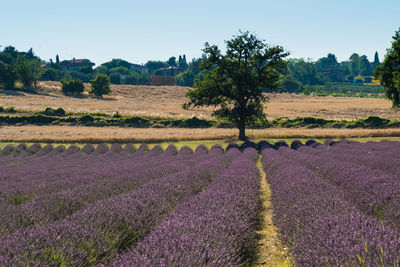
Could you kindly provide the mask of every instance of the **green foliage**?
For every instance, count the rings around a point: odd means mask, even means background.
[[[149,118],[137,116],[127,117],[122,116],[118,112],[112,116],[105,114],[98,113],[94,114],[69,114],[69,116],[63,116],[63,111],[61,108],[57,109],[46,108],[45,111],[36,112],[35,115],[9,116],[0,116],[0,124],[10,125],[14,125],[18,123],[41,125],[64,123],[69,123],[73,125],[79,124],[95,126],[114,126],[137,127],[152,127],[156,128],[165,127],[196,128],[207,128],[211,127],[226,128],[231,128],[235,126],[232,122],[225,120],[208,120],[195,117],[185,119],[177,118]],[[364,119],[352,120],[333,120],[310,117],[300,117],[292,119],[287,119],[277,118],[273,120],[261,119],[255,120],[247,125],[252,128],[263,128],[276,127],[297,128],[301,127],[306,128],[380,128],[400,128],[400,120],[390,120],[374,116],[370,116]],[[24,110],[18,112],[26,113]],[[32,150],[32,146],[27,150]]]
[[[108,70],[107,66],[102,65],[96,68],[96,73],[98,74],[109,75],[109,68]]]
[[[20,205],[24,203],[34,199],[34,195],[29,194],[25,194],[21,193],[9,197],[9,201],[14,205]]]
[[[49,116],[60,116],[62,117],[66,115],[66,114],[65,110],[61,108],[55,109],[48,107],[43,111],[42,110],[41,114]]]
[[[107,75],[97,75],[94,80],[91,81],[91,90],[88,92],[95,95],[98,97],[102,98],[103,95],[107,95],[111,94],[110,81]]]
[[[37,89],[37,81],[40,79],[42,70],[41,69],[41,63],[40,61],[36,59],[33,59],[29,61],[30,68],[32,72],[34,88]]]
[[[394,34],[391,48],[387,50],[387,53],[384,60],[382,64],[376,68],[374,74],[376,78],[380,80],[385,89],[385,93],[386,97],[392,101],[393,107],[397,109],[400,108],[400,29]]]
[[[311,93],[308,89],[308,88],[305,89],[301,92],[305,95],[310,95]]]
[[[80,68],[79,72],[86,74],[94,74],[94,70],[93,70],[92,66],[84,66]]]
[[[72,80],[70,79],[80,80],[83,82],[87,83],[95,77],[94,74],[86,74],[79,71],[67,71],[69,72],[64,72],[64,75],[63,79],[66,80]]]
[[[339,69],[340,69],[340,64],[338,63],[335,55],[331,53],[329,53],[326,57],[320,58],[316,63],[316,69],[322,74],[328,77],[329,80],[335,82],[341,81],[343,80],[343,76]]]
[[[45,67],[41,73],[40,80],[47,81],[57,81],[59,80],[59,76],[58,71],[54,68],[50,67]]]
[[[194,84],[195,75],[194,75],[193,71],[189,70],[184,72],[183,72],[179,74],[175,77],[177,82],[177,85],[182,86],[193,86]]]
[[[118,111],[111,117],[116,118],[121,118],[122,116]]]
[[[327,78],[322,73],[318,71],[314,63],[310,61],[306,61],[303,59],[291,59],[288,61],[288,65],[287,67],[288,71],[288,75],[290,75],[302,85],[312,85],[323,84],[326,82]]]
[[[34,75],[33,70],[30,65],[28,60],[24,59],[26,58],[22,56],[18,56],[16,64],[15,69],[18,75],[20,80],[26,88],[27,87],[31,87],[31,86],[34,81]]]
[[[6,64],[1,61],[0,62],[0,86],[1,84],[4,88],[5,89],[14,89],[14,87],[15,83],[18,78],[18,76],[13,66]]]
[[[124,60],[120,59],[113,59],[109,62],[108,62],[101,64],[101,66],[105,66],[108,69],[112,69],[118,67],[123,67],[127,69],[130,69],[132,64]]]
[[[77,79],[73,80],[69,80],[71,81],[64,80],[61,80],[62,86],[61,91],[62,89],[62,93],[66,95],[70,94],[75,95],[80,95],[84,90],[84,86],[81,80]]]
[[[93,116],[89,115],[82,115],[78,120],[78,122],[83,124],[88,123],[90,123],[94,121],[95,120]]]
[[[157,69],[161,68],[168,67],[168,64],[166,62],[160,61],[155,61],[149,60],[151,61],[148,61],[145,65],[149,70],[150,73],[154,73]]]
[[[7,108],[6,111],[6,112],[11,113],[16,113],[15,107],[13,106],[11,106]]]
[[[183,57],[181,56],[179,56],[178,62],[178,66],[183,69],[185,70],[189,67],[188,66],[186,59],[186,55],[183,55]]]
[[[378,52],[375,52],[373,65],[373,69],[374,69],[381,64],[380,63]]]
[[[117,73],[112,73],[109,77],[111,85],[112,84],[121,84],[121,76]]]
[[[125,83],[123,84],[134,85],[150,85],[151,79],[151,75],[144,73],[140,73],[134,72],[131,74],[126,76],[123,82]]]
[[[203,120],[198,118],[194,116],[194,117],[187,119],[184,120],[184,123],[186,127],[191,128],[208,128],[212,126],[212,124],[211,122],[207,120]]]
[[[170,57],[167,62],[168,66],[175,67],[177,66],[176,57]]]
[[[150,120],[139,116],[131,116],[133,117],[129,117],[125,119],[124,118],[124,123],[134,125],[137,127],[141,127],[148,126],[150,124]]]
[[[117,66],[119,67],[115,67],[110,69],[109,70],[110,73],[114,73],[128,75],[132,73],[132,71],[128,68],[121,66]]]
[[[331,95],[334,96],[340,96],[363,97],[380,97],[384,93],[383,86],[377,85],[364,85],[361,79],[361,83],[342,83],[344,82],[338,83],[329,83],[322,85],[317,85],[311,86],[307,85],[303,87],[310,93],[313,93],[314,95],[323,96]]]
[[[282,82],[282,87],[283,87],[281,91],[289,92],[294,93],[300,93],[303,89],[301,83],[299,82],[290,75],[285,75],[282,79],[281,84]]]
[[[195,82],[202,80],[204,76],[205,72],[205,70],[200,68],[200,64],[205,61],[205,55],[203,55],[203,57],[195,59],[194,59],[189,63],[186,71],[175,76],[177,83],[177,85],[184,86],[188,86],[193,87]]]
[[[10,65],[14,63],[14,59],[10,54],[3,52],[1,52],[0,55],[0,61],[6,64],[10,64]]]
[[[247,32],[240,32],[240,35],[236,36],[232,39],[226,42],[227,47],[226,51],[226,55],[222,55],[218,47],[214,45],[205,44],[204,52],[207,56],[201,67],[205,69],[206,73],[204,79],[195,83],[195,89],[188,91],[187,96],[191,100],[183,106],[187,108],[190,106],[214,106],[218,109],[212,114],[219,118],[228,120],[234,123],[239,130],[239,139],[242,140],[246,139],[245,132],[246,124],[264,117],[262,103],[266,101],[266,97],[263,93],[263,89],[273,90],[279,88],[279,76],[284,73],[286,66],[286,62],[282,59],[288,55],[288,53],[284,53],[283,48],[278,46],[270,47],[254,35]]]

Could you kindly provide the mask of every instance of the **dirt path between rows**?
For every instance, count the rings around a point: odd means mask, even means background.
[[[259,168],[260,172],[260,190],[262,207],[261,216],[261,228],[258,232],[260,238],[257,249],[257,266],[291,266],[289,259],[288,252],[287,248],[282,245],[278,237],[277,229],[273,223],[272,219],[273,217],[273,209],[271,201],[271,193],[270,186],[266,180],[266,175],[262,167],[261,160],[262,156],[260,154],[257,164]]]

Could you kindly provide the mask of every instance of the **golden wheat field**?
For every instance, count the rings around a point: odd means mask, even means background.
[[[29,110],[41,110],[47,107],[57,108],[61,107],[69,112],[101,112],[111,114],[118,112],[123,115],[138,115],[156,117],[179,117],[183,118],[195,116],[202,118],[211,118],[212,108],[203,108],[186,110],[182,109],[182,105],[187,99],[184,94],[191,88],[175,86],[146,86],[112,85],[112,94],[101,99],[92,98],[85,93],[83,97],[67,97],[61,94],[59,82],[40,82],[40,94],[33,94],[22,92],[16,92],[0,90],[0,106],[13,106],[18,109]],[[400,114],[398,114],[391,109],[391,102],[385,99],[345,97],[324,97],[288,94],[269,94],[270,100],[265,106],[265,111],[270,120],[277,117],[288,118],[310,116],[331,119],[355,119],[364,118],[370,115],[374,115],[389,119],[400,118]],[[86,93],[89,88],[86,84]]]

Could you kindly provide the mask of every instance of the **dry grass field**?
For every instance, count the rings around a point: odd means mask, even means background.
[[[57,108],[61,107],[69,112],[101,112],[111,114],[118,112],[124,115],[137,115],[157,117],[178,117],[182,118],[196,116],[202,118],[211,118],[212,108],[207,108],[184,110],[180,107],[186,100],[185,93],[191,88],[175,86],[163,86],[159,87],[141,86],[112,85],[112,95],[99,99],[88,96],[88,85],[86,85],[86,93],[81,97],[67,97],[61,94],[59,82],[40,82],[40,94],[35,94],[18,91],[17,92],[0,90],[0,106],[8,107],[13,106],[18,109],[37,111],[48,107]],[[169,142],[201,140],[232,140],[237,139],[237,129],[197,129],[165,128],[161,129],[151,128],[88,127],[76,126],[26,126],[0,126],[0,142],[18,141],[25,142],[154,142]],[[400,114],[396,114],[391,108],[391,102],[385,99],[341,97],[322,97],[286,94],[269,94],[270,102],[266,104],[266,113],[270,119],[278,117],[287,118],[310,116],[331,119],[353,119],[364,118],[370,115],[375,115],[385,118],[400,119]],[[253,139],[291,139],[312,138],[316,139],[333,138],[347,138],[400,137],[400,129],[284,129],[247,130],[247,135]]]
[[[124,115],[137,115],[157,117],[189,117],[196,116],[200,118],[211,118],[212,108],[205,108],[186,110],[181,108],[186,99],[185,94],[190,88],[175,86],[162,86],[158,87],[146,86],[112,85],[112,95],[106,96],[102,100],[90,97],[86,94],[80,98],[63,96],[60,91],[60,82],[40,82],[41,94],[33,94],[22,92],[13,92],[0,90],[0,106],[13,106],[18,109],[29,110],[41,110],[47,107],[57,108],[61,107],[69,112],[101,112],[111,114],[118,112]],[[374,115],[389,119],[400,118],[400,114],[396,114],[391,108],[391,102],[385,99],[344,97],[323,97],[288,94],[269,94],[270,102],[266,104],[266,114],[272,119],[277,117],[288,118],[311,116],[329,119],[355,119],[364,118],[370,115]],[[85,89],[88,91],[88,84]]]

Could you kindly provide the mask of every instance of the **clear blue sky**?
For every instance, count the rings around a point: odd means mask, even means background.
[[[61,60],[74,58],[88,58],[98,65],[114,58],[122,58],[134,63],[144,63],[148,60],[166,60],[171,56],[186,54],[187,59],[201,56],[205,41],[224,47],[224,41],[237,34],[239,29],[253,32],[268,43],[282,46],[291,53],[291,57],[317,59],[326,55],[330,52],[334,53],[340,61],[348,59],[352,52],[367,55],[372,62],[374,53],[378,51],[381,61],[391,42],[391,38],[400,25],[400,0],[263,0],[205,0],[199,1],[161,0],[129,0],[70,0],[66,1],[46,0],[14,0],[0,2],[0,46],[12,45],[22,52],[32,47],[37,55],[46,60],[53,58],[58,54]]]

